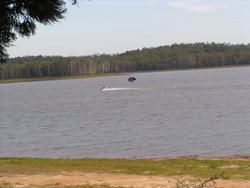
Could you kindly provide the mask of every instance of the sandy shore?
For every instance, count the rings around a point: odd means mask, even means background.
[[[19,186],[34,185],[46,185],[50,184],[73,185],[83,185],[87,184],[92,185],[101,185],[105,184],[106,185],[127,187],[144,188],[157,188],[176,187],[177,180],[186,181],[193,181],[193,178],[189,177],[177,177],[148,176],[140,175],[127,175],[121,174],[99,173],[85,173],[75,172],[71,173],[67,172],[62,172],[55,174],[47,174],[25,175],[10,175],[0,174],[0,183],[9,183],[14,185],[18,184]],[[216,180],[216,187],[233,188],[250,188],[250,180]]]

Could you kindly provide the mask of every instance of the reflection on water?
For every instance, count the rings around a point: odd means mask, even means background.
[[[132,83],[127,81],[127,76],[50,81],[4,84],[0,84],[0,157],[12,156],[27,157],[44,157],[59,158],[63,157],[76,158],[83,157],[134,158],[152,158],[190,156],[212,157],[221,156],[250,155],[250,67],[234,68],[180,71],[145,73],[133,74],[138,79]],[[100,90],[103,86],[107,87],[108,92]]]

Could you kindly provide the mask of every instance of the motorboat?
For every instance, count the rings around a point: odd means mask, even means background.
[[[134,77],[129,77],[128,80],[129,82],[133,82],[137,79]]]

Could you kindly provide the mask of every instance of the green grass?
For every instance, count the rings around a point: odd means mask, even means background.
[[[182,174],[183,175],[188,175],[196,177],[206,178],[223,173],[226,178],[235,179],[243,179],[250,180],[250,161],[209,160],[187,159],[164,159],[160,160],[146,159],[131,160],[125,159],[94,159],[90,158],[78,159],[54,159],[32,158],[0,158],[0,174],[23,174],[56,173],[63,171],[71,172],[75,171],[82,172],[113,173],[144,175],[149,175],[170,176]]]
[[[0,84],[3,83],[7,83],[24,82],[28,82],[39,81],[56,80],[74,79],[88,78],[97,77],[116,76],[117,76],[125,74],[126,73],[112,73],[108,74],[99,74],[87,75],[71,76],[55,77],[43,77],[27,78],[10,79],[2,80],[0,80]]]

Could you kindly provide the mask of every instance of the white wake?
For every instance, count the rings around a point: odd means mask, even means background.
[[[132,90],[137,90],[137,91],[141,90],[141,91],[145,90],[149,90],[151,89],[141,88],[110,88],[106,87],[101,89],[103,91],[117,91]]]

